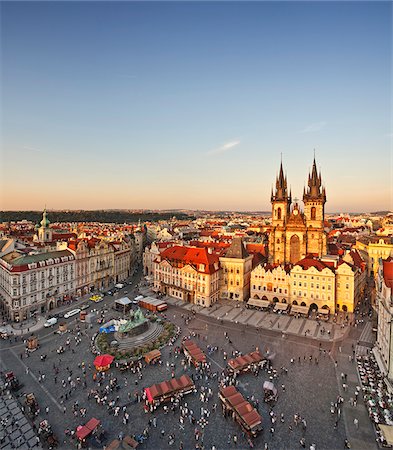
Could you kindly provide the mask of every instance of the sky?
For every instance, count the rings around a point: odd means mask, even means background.
[[[270,210],[270,189],[279,169],[281,155],[293,196],[300,199],[315,153],[327,194],[326,212],[371,211],[393,209],[392,118],[392,4],[387,2],[42,2],[0,2],[1,36],[1,145],[0,210],[74,209],[137,208],[155,209]]]

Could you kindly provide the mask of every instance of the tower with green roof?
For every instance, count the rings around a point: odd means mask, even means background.
[[[42,243],[52,242],[52,231],[49,227],[50,223],[49,219],[47,217],[46,206],[43,212],[43,216],[38,229],[38,241]]]

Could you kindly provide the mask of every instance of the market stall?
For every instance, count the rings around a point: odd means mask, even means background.
[[[113,356],[108,354],[103,354],[105,355],[100,355],[95,358],[94,363],[93,363],[97,371],[101,372],[104,371],[109,370],[110,366],[115,358]]]

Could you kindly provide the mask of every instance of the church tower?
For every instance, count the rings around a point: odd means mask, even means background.
[[[41,226],[38,229],[38,241],[42,243],[52,242],[52,231],[49,227],[50,223],[49,219],[47,218],[46,207],[43,212],[43,217],[40,223]]]
[[[276,178],[276,186],[274,195],[273,193],[273,188],[271,193],[272,213],[272,226],[284,226],[287,220],[288,216],[290,212],[291,198],[291,194],[288,195],[287,178],[284,174],[282,164],[282,160],[280,166],[279,174]]]
[[[303,192],[304,214],[307,226],[307,252],[310,253],[316,254],[320,257],[325,254],[327,249],[326,244],[326,235],[324,231],[324,208],[326,201],[326,196],[325,187],[322,186],[321,173],[318,174],[316,165],[315,156],[314,157],[313,166],[308,178],[308,183],[307,190],[305,187]]]
[[[276,179],[275,191],[271,193],[272,213],[272,219],[271,230],[269,234],[269,261],[275,263],[280,263],[285,262],[286,256],[286,235],[285,231],[287,222],[290,214],[290,209],[292,200],[290,191],[288,195],[287,177],[284,174],[282,163],[281,161],[279,173]]]

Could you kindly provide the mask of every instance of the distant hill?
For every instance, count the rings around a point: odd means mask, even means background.
[[[123,210],[91,210],[87,211],[48,211],[48,217],[51,222],[90,222],[113,223],[135,223],[139,221],[144,222],[164,220],[168,220],[175,216],[177,220],[193,219],[194,217],[183,213],[171,211],[162,213],[158,212],[150,212],[136,213]],[[7,222],[25,220],[31,221],[37,223],[42,219],[42,211],[0,211],[0,222]]]

